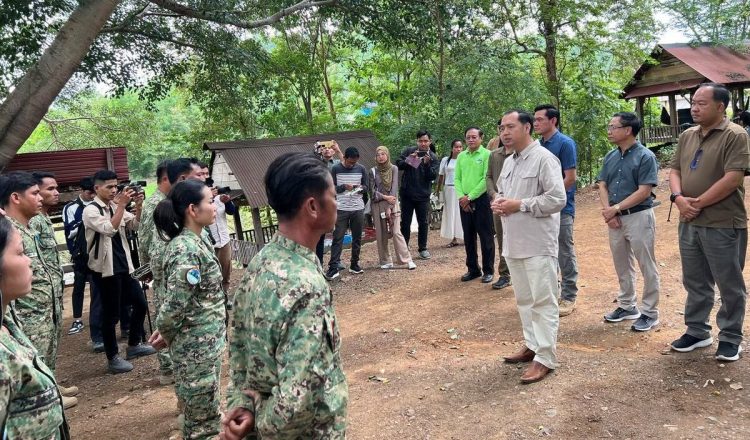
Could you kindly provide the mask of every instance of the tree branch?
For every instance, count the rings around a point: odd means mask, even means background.
[[[164,9],[171,11],[183,16],[217,23],[230,25],[245,29],[255,29],[261,27],[268,26],[278,22],[285,17],[293,14],[299,11],[315,7],[321,7],[335,4],[339,0],[302,0],[295,4],[281,10],[270,16],[263,19],[252,21],[243,20],[237,17],[237,13],[231,12],[213,12],[202,10],[197,10],[173,0],[148,0],[152,3],[159,6]]]
[[[544,51],[537,49],[530,48],[526,43],[522,42],[517,33],[510,10],[509,10],[505,1],[503,1],[500,3],[505,13],[506,17],[508,17],[507,22],[510,27],[515,43],[524,50],[519,53],[534,53],[540,55],[544,55]]]
[[[197,45],[181,40],[174,39],[166,36],[142,31],[125,27],[114,27],[110,28],[104,28],[101,33],[120,33],[141,36],[150,39],[174,44],[183,47],[188,47],[197,50],[203,50],[203,48]]]

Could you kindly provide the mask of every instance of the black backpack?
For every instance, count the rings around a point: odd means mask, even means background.
[[[81,221],[75,239],[73,249],[71,252],[71,261],[73,264],[75,271],[85,273],[89,271],[88,267],[89,255],[93,249],[95,258],[98,258],[100,237],[100,233],[95,232],[91,246],[88,245],[86,238],[86,229],[83,221]],[[103,217],[103,207],[95,202],[91,203],[96,206]]]

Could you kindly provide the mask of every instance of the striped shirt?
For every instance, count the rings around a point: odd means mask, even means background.
[[[360,164],[356,164],[351,168],[347,168],[341,163],[335,165],[331,170],[334,183],[336,187],[338,210],[343,211],[353,211],[364,210],[364,201],[363,194],[367,191],[368,183],[368,177],[365,167]],[[352,190],[346,190],[344,185],[348,184],[356,187]]]

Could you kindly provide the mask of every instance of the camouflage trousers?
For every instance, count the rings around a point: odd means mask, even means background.
[[[170,353],[171,349],[167,348],[157,352],[157,357],[159,364],[160,373],[163,375],[173,375],[173,365],[172,358]],[[155,274],[152,286],[155,312],[155,319],[158,319],[159,312],[162,304],[162,288]]]
[[[26,334],[38,353],[39,357],[51,371],[54,375],[59,344],[62,334],[62,311],[58,310],[56,314],[56,325],[54,321],[22,323],[24,333]]]
[[[178,399],[185,403],[184,414],[183,436],[184,440],[203,439],[214,439],[220,432],[220,415],[219,411],[220,397],[220,382],[222,350],[214,350],[197,344],[189,338],[179,337],[173,341],[171,349],[175,380],[175,388]]]

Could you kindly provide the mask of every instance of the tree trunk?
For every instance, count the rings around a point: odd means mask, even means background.
[[[78,68],[100,31],[122,0],[90,0],[81,2],[36,64],[29,69],[0,107],[0,169],[5,167],[32,133],[60,92]]]
[[[320,45],[320,55],[323,84],[324,93],[326,97],[329,109],[329,112],[333,122],[334,127],[338,127],[337,115],[332,95],[332,86],[331,88],[328,72],[328,62],[329,54],[332,43],[332,36],[329,35],[328,45],[326,45],[326,35],[323,28],[323,22],[322,19],[319,23]]]
[[[436,75],[438,84],[438,113],[441,119],[444,117],[445,87],[445,82],[444,78],[445,70],[445,39],[440,5],[436,5],[433,15],[434,20],[437,25],[438,39],[439,46],[438,51],[439,58]]]
[[[545,0],[540,2],[540,10],[541,16],[540,25],[540,29],[545,41],[545,52],[544,57],[548,91],[553,101],[553,105],[559,108],[560,104],[560,83],[557,70],[556,56],[557,44],[557,27],[555,21],[557,2],[556,0]]]

